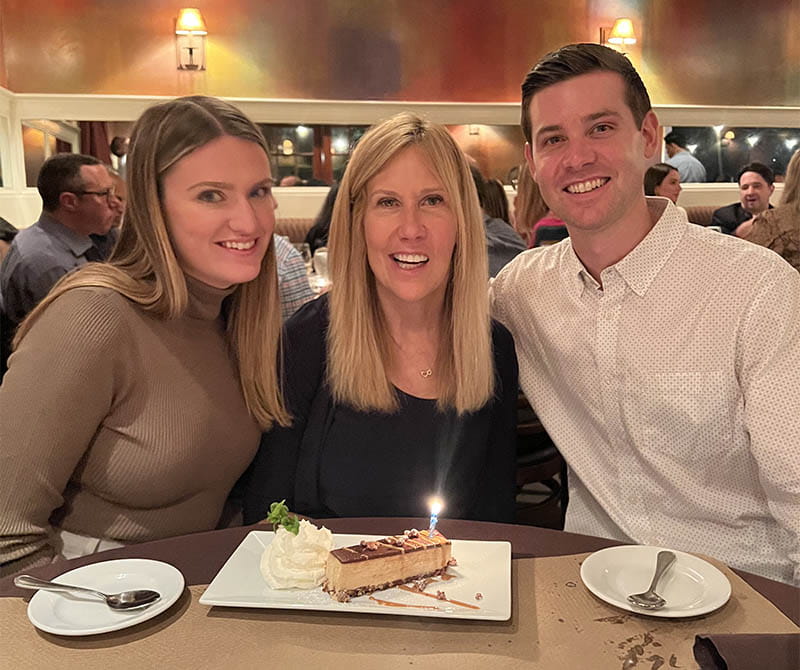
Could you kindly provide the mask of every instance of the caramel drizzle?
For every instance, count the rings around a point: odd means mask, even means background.
[[[446,598],[443,599],[439,598],[434,594],[429,593],[412,588],[405,585],[401,585],[396,588],[409,592],[425,596],[439,600],[443,600],[452,604],[472,609],[479,610],[481,607],[459,601]]]
[[[369,599],[381,605],[394,607],[411,608],[416,608],[426,610],[432,610],[441,611],[440,608],[433,606],[428,606],[408,604],[388,601],[379,599],[369,595]]]

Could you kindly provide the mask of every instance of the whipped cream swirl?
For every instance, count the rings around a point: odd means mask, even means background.
[[[281,527],[277,531],[272,542],[262,555],[260,567],[263,576],[272,589],[310,589],[320,585],[324,579],[327,556],[333,546],[333,535],[326,527],[318,528],[306,520],[301,520],[299,524],[299,533],[295,535]]]

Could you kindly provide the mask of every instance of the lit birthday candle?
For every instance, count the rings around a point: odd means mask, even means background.
[[[438,515],[442,508],[442,502],[438,499],[432,500],[430,505],[431,511],[429,529],[429,536],[432,536],[435,530],[436,526],[438,522]]]

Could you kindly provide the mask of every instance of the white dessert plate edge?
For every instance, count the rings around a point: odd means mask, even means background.
[[[400,615],[455,619],[468,619],[505,621],[511,617],[511,544],[504,541],[480,541],[451,539],[453,554],[459,564],[447,571],[456,576],[438,586],[436,590],[443,590],[450,601],[457,601],[473,606],[466,607],[393,588],[356,598],[344,603],[335,601],[319,587],[309,590],[290,589],[274,590],[267,585],[260,571],[260,557],[275,535],[270,531],[251,531],[234,551],[206,589],[199,600],[200,604],[218,606]],[[365,539],[381,539],[379,535],[333,534],[335,548],[355,544]],[[387,606],[369,598],[374,598],[399,604],[396,606]]]
[[[621,609],[645,616],[664,618],[681,618],[701,616],[717,610],[729,600],[732,586],[726,576],[713,565],[699,557],[678,550],[668,549],[676,554],[676,560],[660,581],[657,592],[667,600],[667,606],[658,610],[647,610],[636,607],[627,602],[627,595],[645,591],[654,572],[657,553],[666,548],[644,545],[624,545],[600,550],[591,554],[583,561],[580,571],[581,579],[588,590],[603,601]]]
[[[151,619],[165,611],[175,603],[183,592],[185,581],[181,572],[171,564],[149,559],[132,558],[104,561],[85,565],[63,573],[51,581],[96,589],[106,593],[113,593],[131,589],[152,589],[161,593],[161,599],[144,608],[125,611],[112,610],[100,599],[77,597],[51,591],[37,591],[28,604],[27,615],[33,625],[44,632],[65,636],[85,636],[110,632],[130,627]]]

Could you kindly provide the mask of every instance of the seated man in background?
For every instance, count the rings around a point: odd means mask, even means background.
[[[788,164],[782,199],[780,206],[766,211],[744,223],[737,230],[737,235],[749,241],[766,247],[776,252],[800,272],[800,150],[796,150]]]
[[[643,176],[659,148],[658,122],[643,83],[625,56],[598,44],[568,45],[544,57],[528,74],[522,88],[526,160],[546,202],[569,228],[569,240],[520,255],[501,271],[491,286],[494,315],[512,331],[519,354],[520,382],[526,397],[570,467],[566,531],[709,554],[739,569],[800,585],[800,345],[800,275],[770,250],[690,224],[669,199],[644,197]]]
[[[668,157],[666,163],[677,169],[680,176],[680,182],[705,182],[707,177],[706,169],[703,165],[686,147],[686,142],[682,135],[677,131],[673,131],[666,135],[664,139],[665,147]]]
[[[94,157],[77,154],[62,153],[51,157],[44,163],[38,176],[37,187],[43,202],[43,211],[37,222],[17,234],[0,269],[0,292],[3,296],[4,313],[14,329],[62,276],[88,262],[104,260],[104,256],[92,240],[91,235],[107,235],[118,212],[118,207],[111,176],[107,168]]]
[[[107,234],[103,235],[93,234],[90,236],[96,248],[98,249],[103,260],[108,260],[119,236],[120,227],[123,219],[127,200],[127,185],[125,181],[114,168],[107,167],[109,173],[111,177],[114,189],[114,196],[110,204],[114,212],[114,216],[111,227]]]
[[[486,206],[487,198],[485,181],[480,171],[475,165],[471,164],[470,169],[477,192],[479,201],[482,211],[489,263],[489,276],[494,277],[512,259],[527,248],[526,243],[509,223],[501,219],[490,217],[486,212]]]
[[[719,226],[723,233],[730,234],[737,234],[737,230],[741,224],[772,207],[769,200],[774,190],[774,175],[771,169],[762,163],[753,162],[742,167],[737,176],[739,187],[740,202],[717,209],[712,216],[712,225]]]
[[[282,317],[284,321],[294,314],[302,305],[316,297],[309,284],[306,268],[301,255],[294,247],[286,236],[273,235],[277,265],[279,294],[280,298]]]

